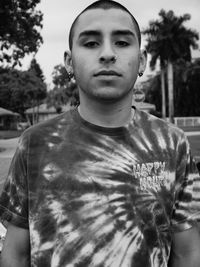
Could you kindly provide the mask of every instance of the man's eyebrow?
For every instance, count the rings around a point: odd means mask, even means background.
[[[101,34],[99,31],[95,30],[87,30],[82,32],[81,32],[78,37],[79,38],[93,36],[100,36]]]
[[[115,30],[115,32],[114,30],[112,34],[115,35],[119,35],[130,36],[135,37],[135,35],[132,31],[128,30]]]
[[[101,31],[95,30],[86,30],[80,33],[78,38],[93,36],[100,36],[102,35]],[[112,33],[112,35],[117,36],[115,35],[119,35],[130,36],[135,37],[135,35],[132,31],[128,30],[114,30]]]

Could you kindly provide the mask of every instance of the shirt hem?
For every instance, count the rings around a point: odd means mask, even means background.
[[[197,213],[191,216],[185,220],[181,222],[174,224],[172,224],[171,228],[172,232],[179,232],[188,230],[193,227],[196,226],[197,226],[198,222],[197,216],[198,214],[200,218],[200,212]]]
[[[26,229],[29,229],[28,223],[26,219],[18,215],[13,213],[5,207],[4,207],[0,205],[0,220],[5,227],[7,228],[7,222],[8,222],[18,227]]]

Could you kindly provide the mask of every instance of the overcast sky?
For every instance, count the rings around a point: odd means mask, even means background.
[[[51,76],[54,66],[63,62],[63,54],[66,49],[68,49],[68,35],[70,26],[77,15],[88,5],[94,1],[92,0],[42,0],[38,7],[43,13],[43,28],[41,32],[44,42],[37,53],[36,58],[42,69],[46,78],[47,83],[51,83]],[[191,14],[191,20],[185,23],[186,26],[200,32],[200,17],[199,13],[200,7],[200,0],[128,0],[118,0],[118,2],[122,3],[125,7],[129,9],[136,18],[140,26],[141,30],[147,27],[150,20],[154,20],[159,18],[158,13],[162,8],[167,11],[169,10],[173,10],[177,16],[187,13]],[[31,58],[27,58],[24,62],[24,69],[28,66]],[[193,57],[200,57],[200,50],[193,52]],[[143,36],[143,46],[145,42]],[[149,72],[147,69],[147,75]]]

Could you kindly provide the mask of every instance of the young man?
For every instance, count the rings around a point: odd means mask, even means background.
[[[172,125],[132,107],[132,89],[137,77],[145,70],[146,54],[140,50],[140,31],[137,23],[129,11],[114,1],[97,1],[81,13],[72,25],[69,40],[71,51],[64,54],[66,67],[69,77],[75,77],[79,89],[80,103],[78,108],[27,130],[23,135],[13,160],[0,202],[1,218],[8,223],[7,235],[2,253],[2,266],[67,267],[65,266],[126,267],[131,266],[140,267],[195,267],[200,266],[200,241],[195,220],[200,218],[199,198],[200,194],[199,176],[190,155],[188,142],[183,132]]]

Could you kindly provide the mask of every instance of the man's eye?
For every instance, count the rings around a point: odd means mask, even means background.
[[[129,46],[129,43],[125,41],[118,41],[117,40],[116,45],[120,47],[124,47]]]
[[[98,46],[98,43],[94,41],[91,41],[84,43],[84,46],[90,48],[94,48]]]

